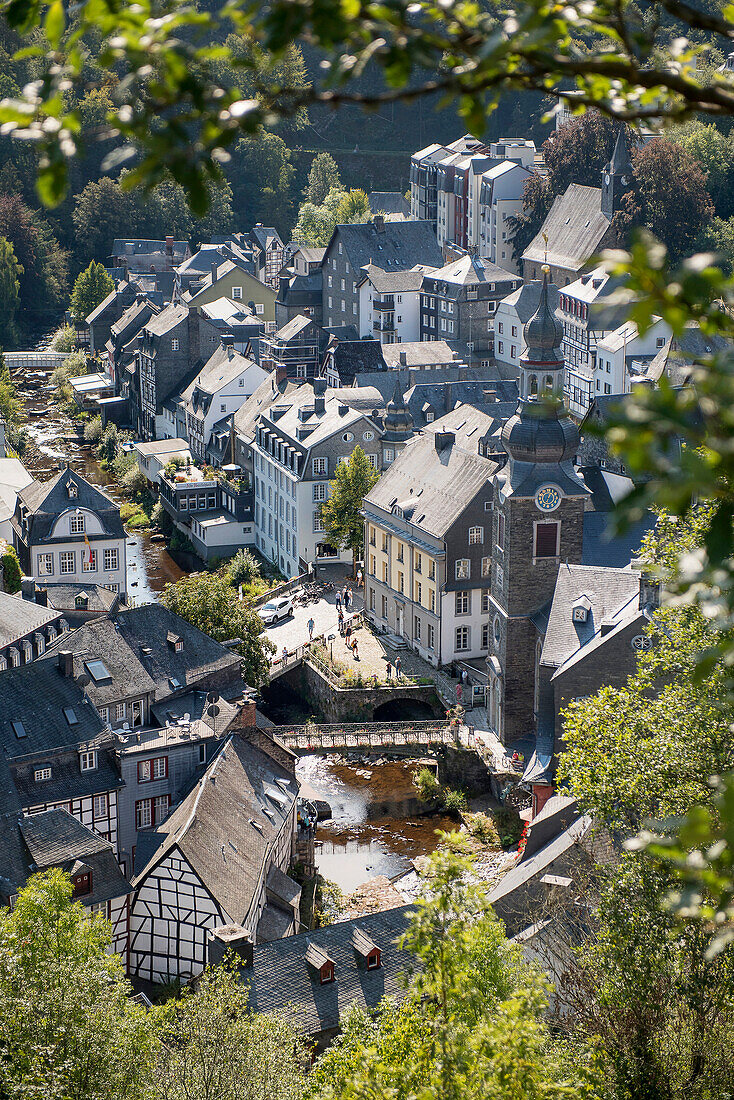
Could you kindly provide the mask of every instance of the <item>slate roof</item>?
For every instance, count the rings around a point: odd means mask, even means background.
[[[60,612],[39,605],[31,601],[0,591],[0,648],[3,648],[60,618]]]
[[[409,342],[386,344],[382,346],[382,354],[389,369],[405,366],[419,367],[433,365],[443,365],[462,362],[459,354],[453,350],[447,342],[442,340],[414,341]],[[405,363],[401,362],[404,355]]]
[[[541,280],[532,280],[502,299],[500,305],[505,304],[513,307],[521,324],[524,325],[537,311],[540,301],[540,297],[543,284]],[[558,308],[559,288],[552,282],[547,288],[549,304],[555,314]]]
[[[152,317],[145,325],[146,331],[155,336],[161,336],[171,331],[187,318],[189,311],[187,306],[175,303],[170,303],[156,317]]]
[[[386,293],[416,291],[420,289],[423,283],[424,274],[433,273],[433,269],[420,266],[409,270],[387,271],[371,262],[363,266],[364,277],[357,282],[360,286],[365,280],[369,281],[378,293]]]
[[[50,764],[52,773],[51,779],[36,783],[34,777],[35,767],[14,767],[14,782],[25,807],[76,799],[114,790],[124,785],[106,749],[98,749],[98,767],[81,773],[77,752],[55,753],[49,748],[47,760],[40,756],[35,764]],[[79,707],[74,707],[75,713],[79,716]],[[87,704],[85,709],[93,709]]]
[[[4,755],[0,752],[0,901],[7,903],[11,895],[17,893],[26,880],[28,872],[28,860],[27,851],[21,837],[18,825],[23,813],[22,802],[15,786],[9,764]]]
[[[82,691],[71,678],[64,677],[59,669],[56,656],[47,656],[25,665],[9,669],[0,674],[0,745],[9,759],[19,756],[79,745],[95,739],[104,731],[104,725],[92,706],[83,702]],[[79,720],[76,725],[70,726],[63,714],[63,708],[71,707]],[[22,722],[27,736],[19,739],[10,724],[13,720]]]
[[[247,924],[264,866],[296,800],[299,785],[295,778],[265,753],[236,735],[228,737],[198,783],[155,833],[159,845],[133,880],[137,888],[157,864],[174,848],[179,849],[232,923]]]
[[[430,273],[430,277],[434,280],[464,286],[476,286],[483,284],[520,281],[520,276],[500,267],[488,260],[466,254]]]
[[[618,568],[624,568],[639,554],[640,546],[646,533],[655,527],[655,516],[650,512],[641,520],[632,524],[623,532],[615,534],[612,511],[598,511],[584,512],[583,521],[583,537],[582,564],[588,566],[608,566]]]
[[[193,381],[188,384],[181,394],[182,399],[186,402],[191,402],[195,391],[198,390],[212,396],[242,374],[251,370],[262,373],[261,369],[251,360],[236,350],[220,345],[215,350],[205,364],[197,373]]]
[[[29,545],[51,540],[51,531],[56,521],[61,514],[75,508],[88,509],[98,515],[104,529],[103,534],[88,534],[89,541],[102,538],[118,538],[123,540],[126,536],[118,508],[108,495],[85,479],[81,474],[66,467],[49,480],[42,483],[35,481],[19,492],[18,498],[29,510]],[[73,482],[77,490],[76,498],[69,497],[66,487],[69,481]],[[63,535],[64,541],[83,541],[83,536]]]
[[[541,264],[546,263],[575,271],[579,271],[596,251],[609,227],[609,221],[601,210],[601,189],[571,183],[562,196],[557,197],[539,232],[523,254],[523,260]],[[543,235],[547,235],[548,240],[546,261],[546,246]]]
[[[252,970],[241,971],[242,980],[248,985],[250,1007],[257,1012],[285,1014],[304,1034],[313,1036],[338,1027],[347,1009],[354,1004],[367,1009],[375,1008],[385,996],[400,1002],[407,994],[401,977],[416,968],[416,960],[410,953],[398,947],[397,942],[407,929],[413,906],[402,906],[269,943],[254,945]],[[381,967],[368,971],[351,940],[356,929],[367,935],[381,951]],[[305,959],[310,946],[334,961],[335,981],[324,985]]]
[[[372,213],[382,213],[387,215],[394,214],[402,214],[407,217],[410,213],[410,206],[402,192],[396,191],[369,192],[368,197],[369,203]]]
[[[85,905],[92,905],[126,896],[132,892],[132,888],[123,875],[117,863],[111,844],[84,826],[64,809],[53,809],[21,819],[18,826],[33,863],[39,870],[59,866],[68,871],[78,859],[91,869],[91,893],[78,899]]]
[[[132,281],[123,280],[115,288],[89,313],[85,319],[86,324],[89,325],[96,321],[113,302],[118,296],[123,294],[132,285]]]
[[[288,322],[274,334],[276,338],[282,341],[287,341],[292,339],[300,333],[313,325],[312,319],[303,315],[297,315]]]
[[[401,504],[405,520],[437,537],[442,537],[497,469],[496,463],[478,455],[478,442],[492,427],[492,419],[480,411],[467,406],[460,407],[428,426],[424,434],[411,440],[365,498],[365,502],[390,512],[395,503]],[[435,442],[435,432],[454,432],[457,442],[437,452]]]
[[[274,373],[270,373],[262,382],[254,392],[234,415],[234,428],[238,436],[248,444],[253,441],[259,417],[273,405],[278,404],[283,400],[289,400],[295,391],[300,388],[296,382],[288,381],[276,386]]]
[[[101,613],[108,613],[120,604],[120,595],[101,585],[85,583],[70,584],[61,582],[44,582],[38,586],[38,590],[46,592],[48,607],[62,613],[82,610]],[[88,600],[87,607],[83,609],[76,608],[75,598],[82,592],[86,593]]]
[[[345,253],[352,268],[357,271],[373,261],[386,270],[407,270],[419,264],[440,268],[443,264],[443,257],[431,224],[426,221],[406,221],[402,222],[386,222],[380,232],[374,223],[337,226],[327,249],[328,253],[337,240],[341,241]]]
[[[284,410],[272,424],[272,430],[307,451],[338,433],[342,433],[370,414],[359,408],[355,408],[333,394],[338,391],[326,389],[325,396],[324,412],[318,415],[314,410],[314,393],[311,385],[303,385],[297,389],[287,398],[276,403],[278,408]],[[310,415],[303,419],[299,417],[300,409],[310,406],[312,410]],[[263,420],[264,427],[270,425]],[[268,415],[272,417],[273,408]],[[339,410],[346,408],[345,413]],[[305,430],[310,434],[304,435]]]
[[[559,568],[540,664],[557,667],[564,663],[571,655],[591,642],[601,629],[601,624],[632,603],[637,606],[639,599],[639,575],[630,569],[620,569],[563,564]],[[572,621],[572,606],[581,597],[587,597],[590,607],[586,622]]]
[[[149,604],[121,610],[113,618],[90,621],[55,642],[48,652],[68,649],[74,653],[74,676],[87,675],[85,662],[97,658],[103,659],[111,674],[111,681],[90,682],[85,689],[96,705],[106,705],[111,701],[154,692],[157,703],[187,687],[193,687],[204,678],[214,673],[229,672],[230,689],[233,695],[240,694],[244,687],[241,676],[241,658],[161,605]],[[183,649],[176,653],[164,640],[170,630],[183,640]],[[170,682],[175,679],[181,687],[176,689]],[[150,649],[149,655],[142,652],[144,647]]]
[[[690,325],[677,337],[671,337],[651,361],[644,374],[639,377],[639,381],[655,383],[665,374],[673,387],[688,385],[694,372],[694,365],[696,361],[726,349],[730,344],[724,337],[703,335],[697,325]]]

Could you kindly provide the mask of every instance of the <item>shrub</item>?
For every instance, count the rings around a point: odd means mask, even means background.
[[[0,567],[2,571],[5,591],[12,594],[20,591],[22,573],[19,560],[16,552],[13,547],[8,547],[0,558]]]
[[[176,471],[185,467],[186,465],[186,461],[181,455],[174,455],[166,464],[164,468],[164,475],[169,478],[173,476]]]
[[[124,492],[133,497],[139,497],[147,493],[147,481],[144,475],[137,465],[133,456],[133,463],[126,469],[121,478],[121,485]],[[117,459],[113,465],[114,467],[117,463]]]
[[[153,506],[151,513],[151,520],[161,533],[165,535],[170,536],[173,530],[173,522],[171,516],[165,509],[159,499]]]
[[[252,553],[244,548],[237,551],[227,566],[227,575],[230,582],[234,587],[250,584],[254,581],[260,579],[260,572],[258,563]]]
[[[412,781],[418,793],[420,798],[426,801],[432,801],[439,797],[441,790],[440,784],[434,772],[429,767],[421,767],[413,776]]]
[[[100,416],[95,416],[85,424],[83,436],[85,443],[92,445],[96,445],[100,442],[104,430]]]
[[[62,352],[72,352],[76,346],[76,332],[73,326],[66,325],[59,328],[54,335],[51,342],[51,346],[55,351]]]
[[[457,790],[446,788],[443,795],[445,809],[450,813],[457,815],[467,809],[467,799],[464,792]]]
[[[500,847],[501,843],[500,836],[494,821],[489,817],[482,813],[478,813],[472,816],[469,827],[472,836],[478,840],[483,844],[495,847]]]
[[[109,464],[113,461],[117,454],[119,441],[119,431],[117,427],[114,423],[109,423],[102,434],[96,449],[97,456],[100,460]]]

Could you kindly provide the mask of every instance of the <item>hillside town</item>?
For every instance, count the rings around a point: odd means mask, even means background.
[[[673,129],[578,101],[567,91],[543,124],[452,133],[402,155],[401,176],[355,169],[359,155],[311,154],[299,207],[283,170],[259,221],[228,182],[230,213],[201,232],[152,191],[158,222],[136,215],[71,250],[74,287],[33,329],[21,292],[24,256],[2,213],[18,167],[0,168],[0,837],[0,1063],[0,1091],[23,1098],[52,1079],[66,1010],[53,1000],[54,1034],[36,1048],[29,1008],[39,989],[25,946],[64,926],[50,955],[51,989],[78,983],[79,1005],[109,1004],[110,1021],[85,1023],[85,1044],[109,1028],[148,1077],[113,1085],[115,1058],[100,1057],[94,1085],[49,1086],[50,1097],[260,1097],[276,1088],[289,1100],[344,1100],[355,1096],[661,1098],[728,1096],[732,1021],[731,808],[732,501],[730,475],[734,179],[723,182],[722,131]],[[526,1027],[530,1077],[504,1089],[521,1060]],[[715,68],[714,89],[734,73],[732,53]],[[199,1028],[213,1046],[206,1056],[191,1036]]]

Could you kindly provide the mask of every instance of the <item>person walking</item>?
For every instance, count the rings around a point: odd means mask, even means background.
[[[344,614],[340,605],[338,608],[338,625],[340,633],[343,633],[344,627]]]
[[[344,599],[344,604],[347,611],[350,609],[351,597],[350,590],[345,590]]]
[[[336,606],[338,611],[341,612],[342,602],[342,598],[341,591],[337,590],[336,597]]]
[[[352,645],[352,649],[354,660],[357,661],[359,660],[358,651],[358,643],[356,638],[355,638]]]
[[[362,586],[362,582],[363,578],[362,570],[360,569],[357,573],[357,586],[358,588]]]
[[[402,673],[402,662],[400,656],[398,656],[395,662],[395,666],[396,678],[400,680]]]
[[[351,642],[352,630],[351,623],[349,623],[346,628],[346,643],[349,648],[351,646]]]
[[[457,704],[461,704],[463,696],[463,689],[461,683],[457,683],[456,688],[456,692]]]
[[[284,646],[282,652],[282,660],[284,664],[287,662],[288,653],[287,646]]]
[[[386,667],[386,675],[388,682],[392,677],[392,663],[388,660]]]
[[[313,639],[313,634],[315,626],[315,622],[312,616],[308,621],[307,625],[309,633],[309,640],[312,641]]]

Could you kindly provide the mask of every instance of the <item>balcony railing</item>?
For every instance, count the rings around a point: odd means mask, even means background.
[[[378,318],[373,321],[373,330],[384,332],[388,332],[395,331],[395,326],[394,315],[389,314],[382,318]]]

